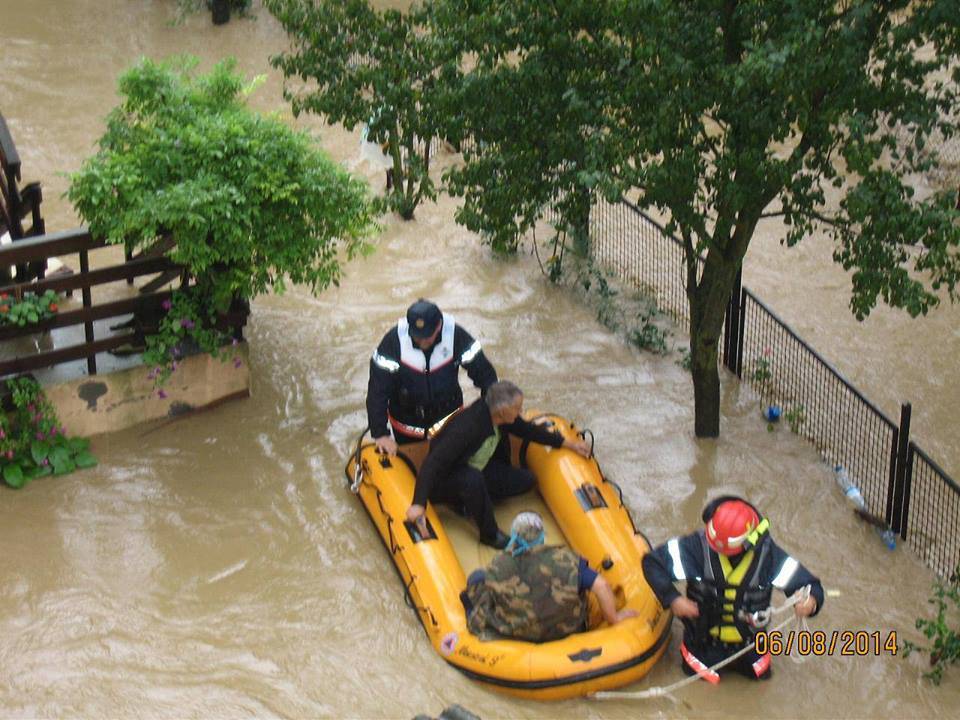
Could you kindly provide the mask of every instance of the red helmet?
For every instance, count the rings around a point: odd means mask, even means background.
[[[705,530],[707,542],[713,550],[719,553],[730,556],[739,554],[748,535],[758,526],[760,519],[755,509],[749,504],[741,500],[727,500],[717,505],[714,511],[706,520],[706,526]]]

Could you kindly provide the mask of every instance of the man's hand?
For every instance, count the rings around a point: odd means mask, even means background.
[[[629,618],[636,617],[640,614],[635,610],[626,608],[619,610],[616,614],[616,622],[620,622]]]
[[[590,445],[583,438],[579,438],[572,440],[564,439],[563,447],[569,448],[586,458],[590,458]]]
[[[670,603],[670,608],[674,615],[679,618],[694,618],[699,617],[699,609],[697,604],[688,598],[679,596]]]
[[[817,603],[815,598],[811,595],[804,600],[797,603],[794,606],[795,613],[798,618],[803,617],[807,617],[813,614],[817,608]]]
[[[374,439],[377,448],[379,452],[387,454],[391,456],[395,456],[397,452],[398,448],[397,444],[393,437],[388,434]]]
[[[406,520],[415,524],[420,532],[422,537],[426,537],[428,533],[425,510],[425,509],[422,505],[412,504],[409,508],[406,514]]]

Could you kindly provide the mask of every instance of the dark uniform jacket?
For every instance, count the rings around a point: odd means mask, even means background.
[[[430,450],[417,476],[413,503],[424,507],[434,487],[445,479],[456,468],[467,463],[487,438],[495,433],[489,409],[482,397],[450,419],[430,444]],[[555,447],[561,447],[564,440],[562,434],[548,430],[519,417],[513,423],[500,426],[501,436],[494,458],[509,464],[509,434],[534,442]]]
[[[711,623],[738,625],[746,642],[751,639],[751,630],[740,623],[725,623],[719,619],[726,585],[719,555],[709,547],[703,529],[682,537],[675,538],[655,548],[643,558],[642,565],[646,579],[663,606],[668,607],[680,594],[673,583],[680,581],[687,581],[687,595],[699,603],[701,612],[701,621],[685,622],[684,640],[690,647],[697,647],[713,641],[708,631]],[[752,561],[737,589],[734,604],[734,613],[742,609],[748,612],[765,609],[769,604],[772,591],[775,587],[789,596],[809,583],[819,613],[824,601],[824,591],[818,578],[776,544],[769,535],[765,535],[753,550]],[[710,620],[711,609],[702,606],[703,593],[691,589],[701,584],[712,585],[719,590],[720,604]],[[737,563],[744,555],[730,557],[731,564]]]
[[[422,432],[462,406],[463,398],[458,375],[459,367],[463,367],[474,384],[483,392],[497,379],[496,372],[473,337],[456,323],[452,316],[444,313],[442,330],[433,346],[424,352],[413,344],[407,331],[406,319],[402,320],[384,336],[371,359],[367,398],[368,423],[372,436],[377,438],[388,434],[388,411],[396,434],[410,439],[423,438]]]

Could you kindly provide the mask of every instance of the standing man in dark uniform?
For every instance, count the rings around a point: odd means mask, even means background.
[[[770,620],[768,611],[774,587],[789,597],[809,584],[810,596],[793,607],[798,618],[815,615],[823,605],[824,593],[820,581],[774,542],[768,533],[769,523],[753,505],[737,497],[721,496],[707,505],[702,516],[706,528],[678,538],[673,538],[644,556],[642,563],[645,578],[664,607],[670,609],[685,624],[681,646],[682,666],[687,675],[699,674],[711,683],[719,682],[719,674],[708,669],[747,646],[751,649],[728,667],[752,679],[768,679],[772,674],[770,654],[759,655],[753,646],[755,636]],[[686,581],[686,597],[682,596],[673,583]]]
[[[481,393],[497,380],[496,371],[485,356],[479,343],[448,314],[442,313],[436,304],[421,298],[409,307],[406,316],[384,336],[371,358],[367,398],[366,403],[370,432],[379,450],[394,455],[398,445],[425,440],[429,428],[463,406],[463,395],[459,383],[458,370],[462,366]]]

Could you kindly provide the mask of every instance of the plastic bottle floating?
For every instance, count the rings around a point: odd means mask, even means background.
[[[835,475],[837,483],[849,503],[860,518],[873,525],[885,546],[890,550],[896,549],[896,534],[887,526],[885,522],[868,511],[860,490],[852,481],[847,471],[843,466],[838,464],[834,468]]]

